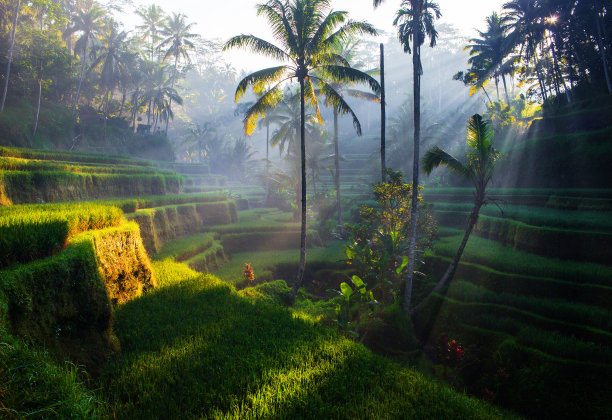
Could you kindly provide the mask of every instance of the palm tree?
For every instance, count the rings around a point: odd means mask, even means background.
[[[141,33],[143,40],[149,39],[150,49],[150,56],[149,58],[152,62],[154,59],[157,45],[160,40],[159,34],[166,19],[166,17],[161,7],[151,4],[151,5],[137,9],[136,14],[143,20],[143,24],[136,27]]]
[[[125,68],[125,62],[129,60],[129,56],[124,49],[126,42],[127,33],[123,31],[119,31],[118,25],[113,21],[109,21],[107,25],[100,41],[100,45],[94,49],[96,53],[96,58],[92,64],[91,68],[101,67],[101,84],[105,89],[103,102],[104,122],[105,127],[109,111],[109,101],[113,90],[119,81],[120,73],[126,73]]]
[[[480,209],[488,203],[486,189],[494,174],[496,165],[502,155],[492,146],[493,133],[487,121],[483,120],[482,116],[476,114],[468,120],[467,131],[467,141],[468,151],[466,164],[436,146],[427,151],[423,159],[423,171],[429,175],[437,166],[447,166],[450,170],[471,181],[475,186],[474,205],[467,222],[464,236],[458,250],[446,271],[433,290],[433,292],[439,292],[453,277],[470,235],[478,219]],[[412,309],[411,314],[417,312],[423,303]]]
[[[168,47],[164,56],[164,61],[171,57],[174,57],[174,69],[171,88],[174,89],[174,85],[176,81],[177,77],[178,64],[181,57],[185,62],[189,63],[190,59],[189,52],[195,49],[195,45],[190,39],[196,38],[197,34],[189,32],[195,23],[186,24],[186,15],[173,13],[173,15],[167,19],[165,29],[164,27],[162,34],[167,37],[160,43],[159,47]],[[166,123],[165,132],[167,135],[169,121],[167,118]],[[169,105],[171,109],[172,101],[171,96]]]
[[[75,44],[75,52],[78,52],[81,57],[81,69],[77,91],[73,105],[73,112],[75,111],[79,100],[86,67],[88,50],[90,41],[95,39],[98,34],[102,31],[105,12],[96,5],[93,5],[86,9],[79,9],[73,19],[73,24],[68,31],[68,36],[76,32],[82,33]]]
[[[409,251],[408,276],[405,289],[403,306],[406,313],[409,309],[412,293],[412,287],[415,263],[418,209],[419,160],[421,115],[420,108],[420,78],[423,72],[420,56],[420,48],[425,42],[427,36],[430,41],[430,47],[435,47],[437,40],[438,34],[434,26],[434,20],[441,17],[440,9],[437,3],[427,0],[403,0],[399,11],[397,13],[393,24],[398,26],[398,35],[405,52],[413,54],[414,135],[413,179],[412,186],[411,223]]]
[[[0,104],[0,113],[2,113],[4,109],[7,93],[13,54],[14,50],[15,34],[16,28],[18,21],[21,0],[18,0],[17,7],[16,5],[15,13],[11,35],[9,54],[6,71],[3,90],[2,98]]]
[[[513,49],[511,39],[508,34],[510,27],[509,22],[507,17],[501,17],[495,12],[486,18],[487,28],[486,32],[478,31],[481,38],[475,38],[470,40],[471,44],[466,47],[470,49],[470,58],[467,62],[477,69],[483,69],[485,78],[494,78],[497,90],[497,96],[499,101],[499,89],[498,85],[500,76],[501,76],[505,90],[506,102],[510,104],[505,75],[511,73],[511,69],[515,58],[506,59]]]
[[[247,134],[253,131],[259,118],[281,101],[282,95],[280,85],[296,78],[300,85],[301,124],[300,131],[301,179],[301,237],[300,260],[295,284],[290,295],[292,301],[302,284],[306,258],[306,208],[305,113],[306,102],[316,110],[316,114],[320,118],[316,88],[326,97],[327,101],[344,113],[351,114],[359,134],[361,132],[360,125],[353,112],[340,94],[324,78],[330,79],[334,82],[356,82],[362,80],[367,83],[362,72],[336,64],[337,56],[330,50],[333,46],[352,36],[364,34],[376,34],[375,29],[368,23],[349,21],[346,12],[330,10],[330,0],[271,0],[257,7],[257,13],[266,17],[281,48],[253,35],[240,35],[232,38],[224,45],[224,50],[237,47],[246,48],[287,64],[261,70],[246,76],[238,85],[235,96],[237,101],[244,95],[248,86],[261,87],[268,85],[273,85],[246,113],[244,123]],[[316,69],[319,75],[311,74]],[[370,85],[376,92],[377,86]]]

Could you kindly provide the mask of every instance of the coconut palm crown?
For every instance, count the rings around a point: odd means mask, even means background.
[[[329,0],[271,0],[257,6],[257,14],[266,18],[273,31],[278,46],[253,35],[239,35],[232,38],[225,44],[223,49],[244,48],[281,62],[283,64],[254,72],[239,82],[235,95],[236,103],[244,96],[249,86],[260,92],[266,91],[246,112],[244,119],[244,129],[247,134],[253,133],[260,118],[264,117],[269,110],[275,108],[282,99],[282,85],[288,82],[297,80],[300,85],[301,122],[300,135],[302,180],[301,199],[302,220],[300,261],[296,282],[291,294],[293,299],[302,283],[305,266],[306,250],[305,238],[306,222],[305,105],[313,106],[319,122],[321,119],[317,94],[324,96],[326,101],[342,114],[350,114],[358,134],[362,133],[359,121],[340,93],[333,87],[333,83],[356,82],[367,83],[376,94],[380,94],[380,85],[370,75],[338,63],[343,61],[333,49],[354,36],[370,34],[375,36],[376,30],[368,23],[349,20],[347,11],[332,11]]]

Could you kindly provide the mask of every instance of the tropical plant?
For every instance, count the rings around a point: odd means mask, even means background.
[[[428,37],[430,47],[434,47],[437,41],[438,33],[434,26],[434,21],[442,16],[437,3],[427,0],[403,0],[393,23],[398,27],[398,36],[405,52],[413,55],[414,140],[414,145],[411,217],[411,228],[409,252],[408,274],[404,291],[404,311],[408,313],[411,302],[416,253],[417,239],[418,205],[419,170],[421,121],[421,97],[420,81],[423,71],[420,55],[420,49]],[[375,4],[381,1],[375,0]]]
[[[474,69],[474,74],[478,74],[478,86],[484,86],[484,80],[492,78],[495,80],[498,101],[499,99],[499,78],[502,78],[507,103],[510,103],[506,80],[506,75],[512,73],[513,65],[516,57],[507,58],[513,49],[512,39],[509,35],[510,26],[509,19],[494,12],[494,13],[486,18],[487,30],[484,32],[478,31],[481,38],[474,38],[470,40],[471,43],[466,48],[470,50],[470,58],[468,62]]]
[[[190,62],[190,52],[195,49],[195,44],[190,40],[197,37],[197,35],[189,32],[195,23],[186,23],[186,15],[173,13],[171,17],[167,18],[166,25],[163,30],[162,34],[167,37],[159,44],[159,48],[167,47],[164,57],[164,61],[171,57],[174,57],[174,68],[171,87],[173,89],[178,76],[178,63],[181,58],[188,63]],[[166,119],[165,132],[167,135],[169,119]],[[172,105],[172,98],[171,96],[168,108],[170,109]]]
[[[446,271],[434,288],[432,292],[440,292],[453,277],[471,233],[478,220],[480,209],[491,201],[486,194],[486,189],[495,172],[496,165],[502,156],[493,146],[493,133],[488,122],[483,119],[481,115],[475,114],[467,123],[467,143],[468,149],[467,162],[462,162],[448,153],[436,146],[427,151],[423,159],[423,171],[429,175],[437,166],[446,166],[458,175],[471,181],[475,187],[474,206],[468,218],[463,238],[455,255]],[[423,301],[411,311],[412,315],[422,307]]]
[[[353,36],[364,34],[376,34],[375,29],[369,24],[362,22],[348,21],[348,12],[330,11],[330,0],[272,0],[258,6],[257,13],[266,17],[281,48],[253,35],[240,35],[232,38],[224,45],[224,50],[235,48],[246,48],[271,58],[289,63],[255,72],[242,79],[236,90],[235,100],[239,101],[244,95],[248,86],[253,86],[257,91],[268,85],[272,85],[246,113],[244,121],[245,132],[249,134],[253,132],[259,118],[263,117],[269,110],[276,107],[282,99],[281,84],[296,78],[300,85],[300,112],[301,198],[301,231],[300,260],[295,284],[290,294],[292,301],[302,285],[306,259],[306,183],[305,108],[307,103],[314,108],[319,119],[320,115],[316,91],[318,90],[325,96],[327,101],[343,113],[351,114],[358,133],[361,132],[360,124],[352,111],[341,95],[334,89],[330,82],[368,82],[368,78],[360,71],[336,64],[338,56],[332,51],[332,47]],[[369,85],[378,94],[378,84],[371,85]]]
[[[81,56],[81,68],[78,86],[73,105],[73,111],[76,111],[78,104],[86,68],[88,49],[91,41],[95,40],[97,36],[103,29],[103,19],[105,16],[105,12],[94,4],[86,8],[80,8],[73,18],[72,25],[68,28],[67,35],[69,36],[75,33],[81,33],[75,44],[75,51]]]
[[[0,104],[0,113],[2,113],[4,109],[7,94],[10,75],[12,61],[14,49],[15,39],[15,34],[18,21],[21,0],[18,0],[15,10],[14,19],[11,34],[10,46],[4,82],[2,97]]]
[[[166,17],[161,7],[152,4],[146,7],[137,8],[136,13],[142,20],[143,24],[136,27],[141,33],[142,38],[141,39],[149,41],[149,59],[154,62],[156,52],[159,53],[159,48],[158,44],[160,40],[160,36],[159,35],[163,27]]]

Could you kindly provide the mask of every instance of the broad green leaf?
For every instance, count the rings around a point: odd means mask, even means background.
[[[343,282],[340,286],[342,294],[344,295],[346,299],[349,299],[352,294],[353,294],[353,290],[352,289],[347,283]]]
[[[402,262],[400,266],[396,269],[396,273],[399,274],[402,272],[407,265],[409,261],[409,260],[408,256],[404,256],[402,260]]]
[[[348,258],[349,259],[354,259],[356,255],[356,251],[352,248],[347,246],[345,251]]]
[[[365,286],[365,284],[359,276],[355,275],[352,276],[352,281],[355,286],[359,289]]]

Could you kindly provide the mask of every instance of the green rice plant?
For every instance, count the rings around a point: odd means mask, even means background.
[[[54,151],[20,148],[0,147],[0,156],[27,159],[33,159],[76,162],[87,163],[118,164],[122,164],[144,166],[152,166],[151,162],[144,160],[120,156],[87,154],[67,151]]]
[[[503,272],[481,265],[463,261],[459,264],[456,274],[457,278],[469,279],[471,283],[481,286],[495,293],[534,297],[539,298],[569,300],[591,306],[595,305],[604,308],[609,308],[609,304],[612,299],[612,287],[593,284],[587,284],[570,281],[520,274]],[[424,259],[425,263],[422,270],[433,278],[441,276],[450,262],[450,258],[430,255]]]
[[[612,230],[612,214],[608,212],[588,211],[561,210],[556,208],[549,208],[529,206],[507,205],[502,205],[503,215],[498,207],[492,206],[487,206],[481,210],[481,214],[496,217],[502,217],[513,220],[519,221],[536,226],[545,226],[576,230],[590,230],[604,232]],[[472,203],[456,203],[436,202],[434,206],[435,210],[462,212],[466,214],[465,219],[471,209]]]
[[[174,417],[181,418],[400,418],[450,418],[455,417],[486,418],[513,417],[487,404],[455,392],[387,359],[372,353],[361,345],[341,337],[334,331],[316,324],[312,320],[297,317],[288,310],[268,302],[259,302],[237,294],[232,287],[209,275],[197,275],[168,260],[154,264],[162,287],[139,299],[120,306],[116,312],[116,328],[123,346],[121,355],[110,362],[108,370],[100,380],[101,393],[108,402],[110,410],[128,418]]]
[[[243,252],[232,253],[229,262],[218,269],[214,270],[213,274],[226,282],[239,286],[243,285],[242,271],[245,263],[250,262],[257,273],[257,278],[260,282],[263,276],[267,280],[273,280],[272,273],[279,267],[283,265],[298,264],[299,260],[299,252],[293,249],[262,251],[252,248],[247,251]],[[346,243],[342,241],[334,241],[327,244],[326,248],[310,248],[308,251],[308,261],[307,270],[318,265],[333,265],[346,259],[345,249]]]
[[[159,207],[168,205],[172,205],[192,203],[200,203],[217,202],[226,200],[227,198],[224,194],[216,192],[211,192],[207,193],[183,194],[173,194],[153,196],[142,196],[133,198],[129,198],[110,200],[101,200],[95,201],[101,204],[115,206],[120,208],[126,213],[133,213],[141,209]]]
[[[554,319],[591,326],[612,332],[612,313],[611,309],[577,303],[573,301],[554,299],[546,299],[530,296],[491,292],[485,288],[466,281],[459,280],[452,283],[445,296],[467,302],[478,302],[500,304],[515,307],[545,316]]]
[[[20,339],[11,336],[0,328],[0,385],[0,417],[9,419],[14,418],[56,418],[95,419],[102,418],[104,413],[104,403],[92,392],[85,387],[82,378],[84,371],[68,361],[63,364],[57,362],[45,351],[40,350]]]
[[[260,251],[292,249],[300,249],[300,230],[287,230],[267,232],[263,231],[239,233],[223,233],[221,238],[224,248],[231,253],[244,252],[253,249]],[[306,240],[308,249],[323,244],[316,230],[309,229],[306,233]]]
[[[214,235],[211,233],[200,233],[192,235],[186,236],[166,243],[153,257],[156,260],[172,259],[179,262],[186,260],[210,248],[214,241]]]
[[[184,263],[192,269],[204,273],[208,273],[222,266],[227,261],[223,245],[218,241],[214,241],[208,248],[201,252],[184,261]]]
[[[151,167],[133,165],[91,164],[43,160],[26,159],[7,157],[0,157],[0,170],[13,171],[37,171],[66,172],[83,173],[100,174],[104,173],[111,174],[124,174],[128,175],[147,174],[172,175],[177,175],[172,171],[164,170]]]
[[[76,204],[42,205],[24,205],[5,207],[0,207],[0,268],[5,267],[17,262],[25,263],[54,254],[66,246],[70,238],[77,234],[88,230],[105,228],[119,225],[123,219],[123,213],[118,208],[86,203],[74,203]]]
[[[89,200],[100,197],[126,197],[144,195],[158,195],[170,193],[176,194],[180,191],[182,183],[182,177],[174,175],[159,175],[143,174],[133,175],[111,174],[84,174],[80,173],[35,171],[31,172],[11,171],[0,171],[0,199],[3,204],[12,204],[41,202],[55,202]]]
[[[593,263],[559,260],[531,254],[506,247],[494,241],[481,238],[476,236],[469,239],[462,260],[483,265],[503,272],[530,275],[568,281],[583,284],[590,283],[607,286],[612,286],[612,267]],[[461,236],[443,237],[434,246],[434,254],[448,257],[454,255],[461,240]]]

